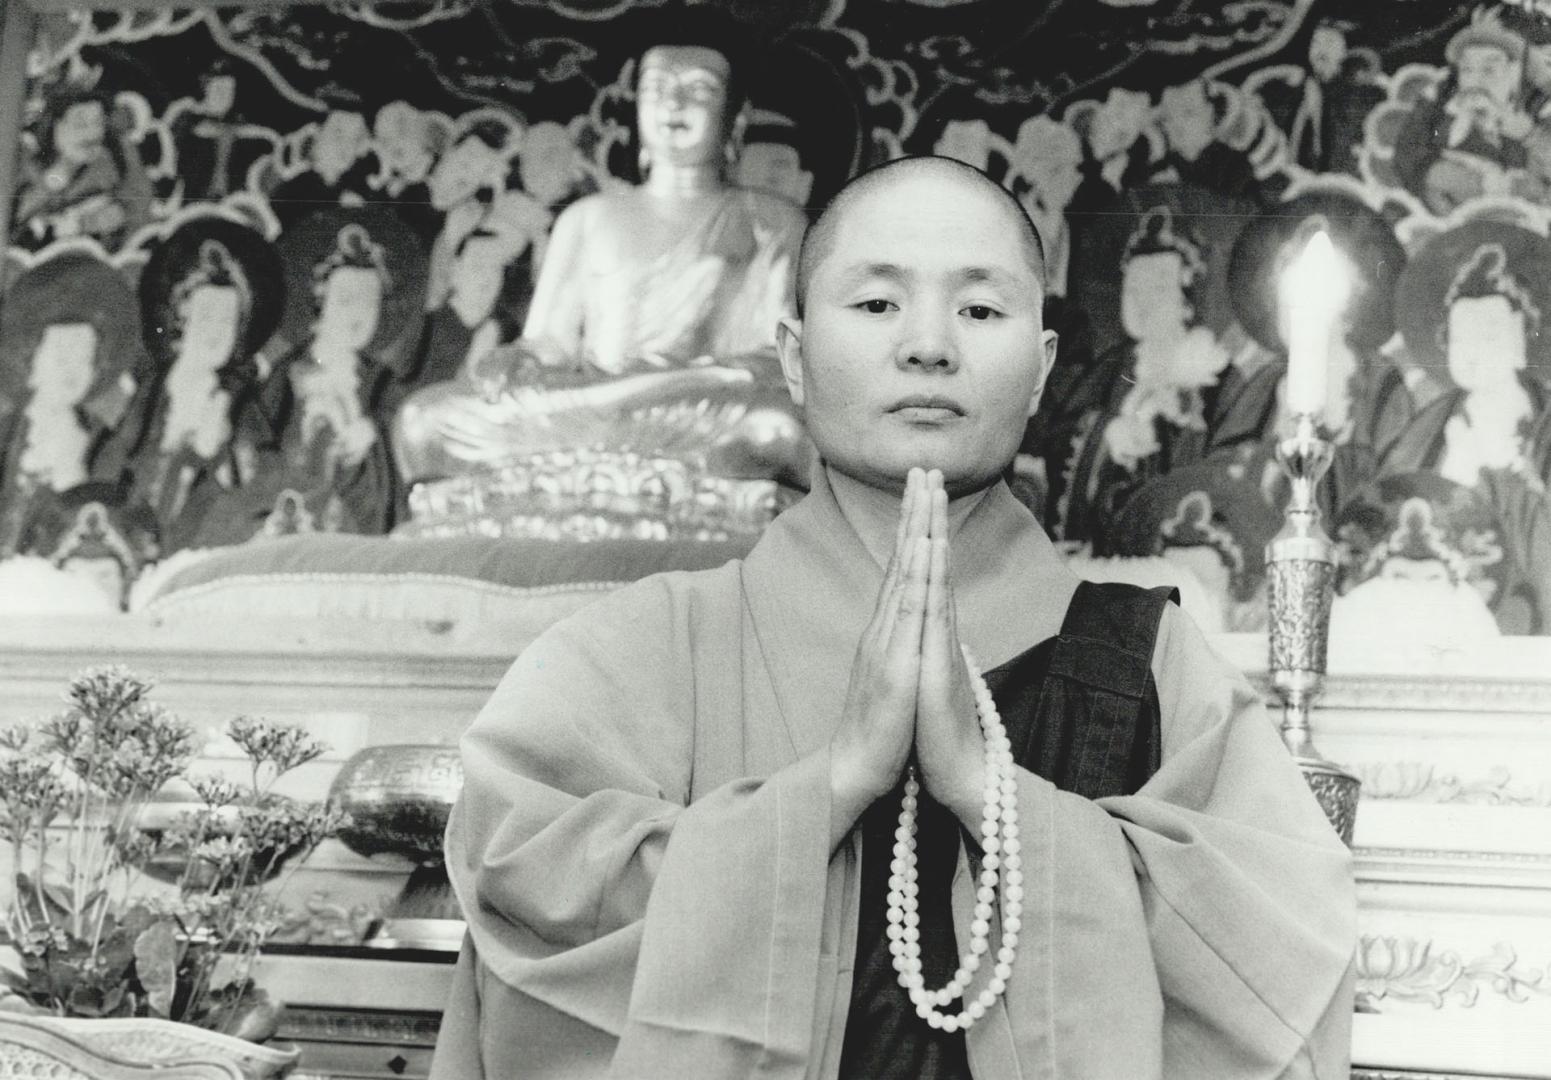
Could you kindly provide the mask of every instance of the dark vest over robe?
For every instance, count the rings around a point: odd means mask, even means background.
[[[1172,590],[1085,582],[1079,585],[1057,635],[984,674],[1020,765],[1065,790],[1090,799],[1133,794],[1157,771],[1161,743],[1159,702],[1150,667],[1165,603],[1178,598]],[[856,962],[840,1075],[875,1080],[971,1080],[964,1032],[935,1030],[918,1018],[892,967],[885,916],[892,849],[902,787],[872,804],[863,819],[862,875]],[[957,969],[960,951],[951,920],[951,887],[962,833],[950,812],[923,794],[919,802],[917,846],[923,972],[928,988],[944,985]],[[986,976],[982,971],[967,993],[978,994]]]

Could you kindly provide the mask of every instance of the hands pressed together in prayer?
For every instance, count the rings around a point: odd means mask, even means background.
[[[969,670],[960,647],[952,587],[947,496],[940,471],[912,469],[907,480],[894,549],[872,618],[863,635],[854,664],[841,720],[831,742],[832,847],[837,846],[868,806],[899,783],[913,755],[923,789],[973,831],[978,831],[983,805],[984,751]]]

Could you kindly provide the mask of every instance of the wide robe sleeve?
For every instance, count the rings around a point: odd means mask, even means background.
[[[826,751],[809,755],[761,780],[741,779],[739,682],[724,675],[742,662],[728,622],[700,609],[729,602],[700,584],[680,588],[682,575],[665,575],[622,590],[547,632],[521,655],[462,742],[465,786],[448,825],[448,870],[470,925],[452,1002],[458,1009],[480,1013],[477,1025],[463,1016],[437,1049],[435,1080],[515,1076],[527,1078],[684,1075],[669,1063],[695,1062],[700,1076],[802,1076],[812,1040],[820,937],[829,885],[829,765]]]
[[[1032,773],[1020,772],[1019,798],[1026,896],[1018,959],[999,1015],[969,1033],[976,1075],[1131,1080],[1157,1076],[1195,1080],[1346,1079],[1349,1061],[1355,939],[1355,897],[1348,850],[1334,833],[1282,743],[1260,697],[1240,674],[1213,653],[1194,625],[1171,606],[1162,627],[1153,667],[1162,709],[1164,754],[1161,769],[1136,795],[1091,801],[1060,790]],[[955,909],[972,903],[973,875],[960,872]]]

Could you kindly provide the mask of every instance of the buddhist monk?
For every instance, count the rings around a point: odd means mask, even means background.
[[[1258,695],[1163,594],[1129,587],[1080,585],[1002,479],[1054,361],[1055,337],[1041,326],[1043,261],[1033,225],[1000,187],[969,166],[933,158],[894,162],[855,179],[816,221],[799,259],[800,312],[779,326],[783,371],[821,457],[809,496],[776,519],[747,558],[711,571],[646,578],[551,628],[521,655],[462,743],[466,784],[447,831],[448,867],[470,927],[431,1073],[433,1078],[1019,1078],[1236,1080],[1346,1076],[1356,915],[1349,858],[1284,749]]]

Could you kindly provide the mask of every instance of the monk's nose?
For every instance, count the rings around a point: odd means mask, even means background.
[[[899,367],[909,370],[953,371],[958,367],[957,350],[947,321],[927,314],[911,319],[902,340],[898,355]]]

